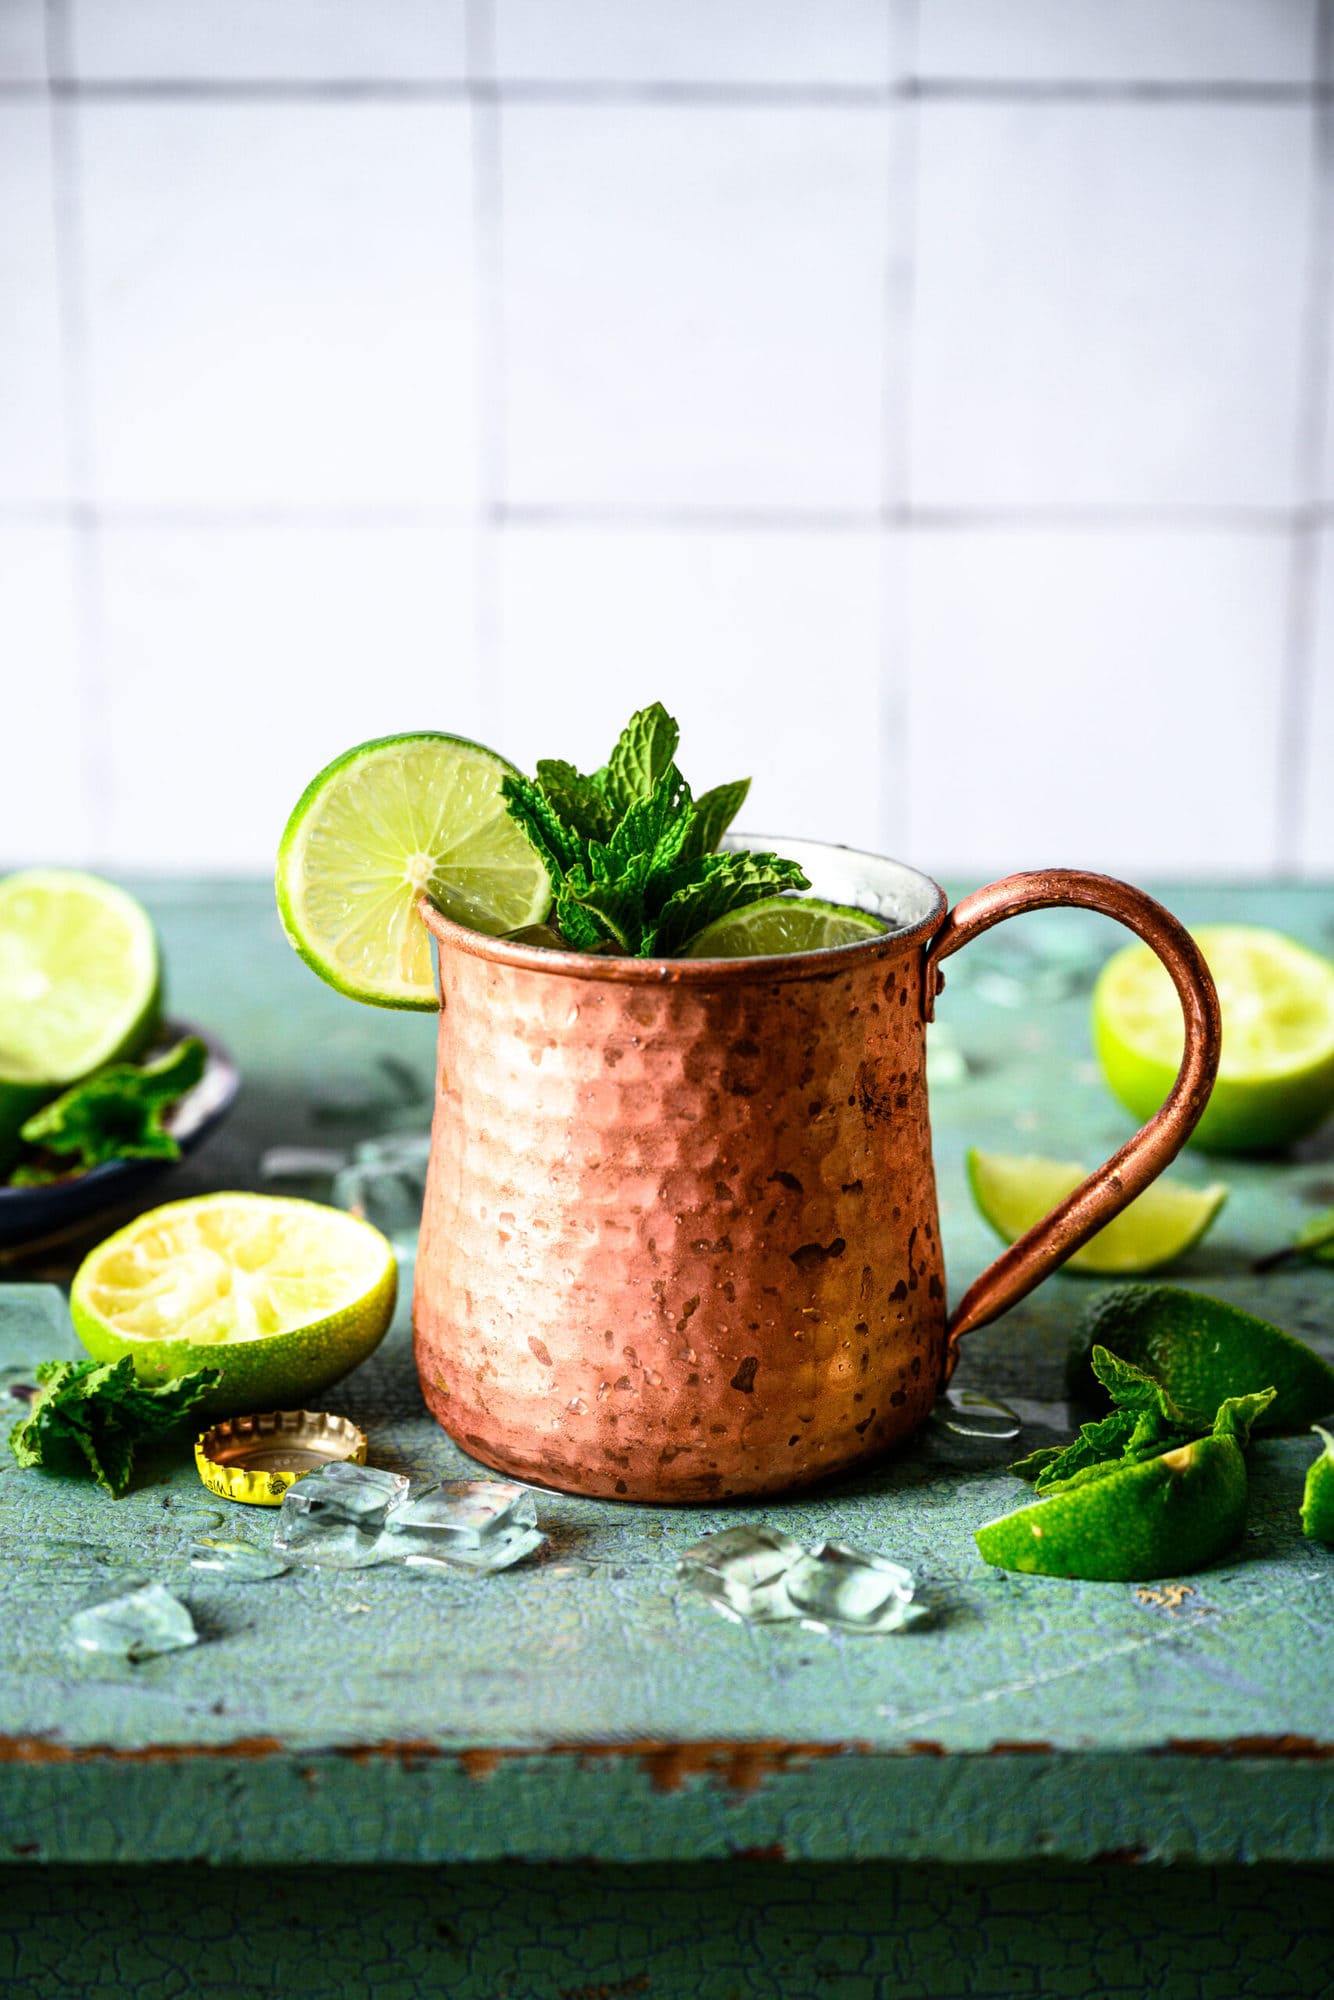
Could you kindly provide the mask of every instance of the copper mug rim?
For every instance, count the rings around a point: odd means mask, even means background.
[[[665,958],[609,956],[523,944],[470,929],[442,914],[424,893],[417,901],[421,916],[436,940],[466,954],[529,971],[615,983],[706,985],[760,983],[822,976],[920,943],[938,932],[949,907],[945,892],[934,879],[909,864],[847,845],[774,835],[740,834],[727,837],[723,847],[776,853],[805,867],[815,893],[881,918],[888,928],[866,939],[821,949],[732,958]],[[890,884],[918,904],[897,920],[884,909],[867,909],[854,887],[860,881],[865,893],[884,899],[894,894]],[[823,886],[816,871],[823,867],[834,878],[831,886]],[[877,874],[885,879],[883,891],[873,889]]]

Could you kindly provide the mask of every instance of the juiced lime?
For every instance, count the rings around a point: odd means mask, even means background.
[[[774,894],[719,918],[692,939],[683,956],[694,958],[727,958],[778,955],[795,952],[820,950],[859,941],[886,931],[885,922],[853,907],[807,897]]]
[[[1334,1436],[1315,1425],[1315,1432],[1322,1439],[1323,1449],[1306,1474],[1301,1515],[1304,1535],[1334,1545]]]
[[[293,947],[324,980],[349,997],[380,1006],[432,1010],[437,1006],[429,936],[415,907],[422,890],[448,918],[492,936],[540,922],[549,908],[551,884],[528,837],[506,812],[500,783],[514,768],[490,750],[450,735],[423,733],[379,739],[346,752],[317,775],[294,808],[280,842],[276,881],[279,914]]]
[[[1153,1184],[1071,1258],[1064,1268],[1104,1274],[1132,1274],[1150,1271],[1184,1254],[1209,1228],[1227,1197],[1227,1188],[1219,1183],[1201,1190],[1159,1181]],[[1012,1242],[1032,1227],[1087,1177],[1088,1170],[1076,1164],[1037,1157],[990,1154],[974,1149],[967,1156],[969,1184],[979,1211],[1005,1242]],[[1124,1351],[1107,1341],[1119,1353]]]
[[[378,1230],[349,1214],[306,1201],[245,1193],[221,1193],[170,1203],[142,1215],[89,1253],[74,1278],[70,1302],[75,1331],[87,1351],[101,1362],[132,1355],[138,1376],[154,1384],[209,1366],[223,1369],[223,1383],[199,1409],[200,1419],[245,1411],[298,1407],[355,1367],[379,1344],[393,1315],[398,1276],[391,1246]]]
[[[1280,933],[1249,925],[1203,927],[1194,933],[1218,985],[1224,1031],[1218,1081],[1190,1143],[1205,1150],[1244,1152],[1280,1148],[1317,1127],[1334,1107],[1334,963]],[[1115,1096],[1139,1119],[1147,1119],[1164,1102],[1180,1062],[1184,1042],[1180,1005],[1167,972],[1148,947],[1135,945],[1118,952],[1103,969],[1093,999],[1094,1042],[1106,1079]]]
[[[160,975],[158,946],[150,917],[134,899],[111,883],[82,872],[54,869],[21,871],[0,879],[0,1172],[12,1159],[23,1119],[62,1089],[116,1058],[138,1053],[152,1036],[158,1014]]]
[[[1105,1402],[1090,1365],[1093,1346],[1100,1345],[1152,1375],[1178,1404],[1208,1419],[1226,1399],[1272,1385],[1277,1395],[1259,1422],[1270,1432],[1302,1428],[1334,1407],[1334,1368],[1310,1347],[1264,1319],[1219,1300],[1169,1285],[1132,1285],[1112,1289],[1091,1302],[1072,1341],[1067,1371],[1070,1393],[1085,1401]]]

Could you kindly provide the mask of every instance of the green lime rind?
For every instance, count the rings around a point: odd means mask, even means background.
[[[1224,1401],[1271,1385],[1277,1394],[1257,1428],[1267,1432],[1301,1431],[1334,1407],[1334,1368],[1309,1346],[1258,1316],[1187,1289],[1163,1284],[1118,1286],[1091,1301],[1074,1335],[1067,1360],[1067,1390],[1073,1398],[1099,1408],[1106,1407],[1107,1397],[1092,1370],[1092,1349],[1101,1345],[1154,1377],[1178,1404],[1208,1422]]]
[[[365,1004],[411,1011],[437,1010],[429,937],[416,912],[417,896],[424,891],[445,917],[490,936],[540,922],[550,909],[551,885],[541,861],[506,809],[500,785],[516,768],[485,746],[442,732],[407,732],[354,746],[319,771],[296,802],[280,840],[275,880],[278,910],[286,936],[307,965],[340,994]],[[440,789],[428,798],[427,778]]]
[[[194,1413],[201,1424],[244,1413],[312,1406],[313,1399],[364,1361],[381,1342],[392,1320],[397,1297],[397,1267],[391,1246],[379,1231],[358,1217],[294,1198],[223,1193],[167,1204],[125,1226],[90,1252],[74,1277],[69,1305],[75,1333],[86,1351],[98,1362],[112,1362],[131,1355],[138,1379],[155,1386],[209,1367],[223,1370],[221,1384],[206,1394]],[[362,1231],[373,1247],[375,1276],[369,1287],[338,1309],[289,1330],[237,1341],[197,1341],[187,1336],[158,1339],[131,1336],[117,1330],[92,1302],[89,1295],[100,1264],[157,1218],[231,1201],[278,1203],[298,1220],[308,1210],[344,1235]]]
[[[1222,1059],[1213,1092],[1188,1144],[1203,1152],[1244,1153],[1280,1150],[1319,1127],[1334,1109],[1334,962],[1283,934],[1254,925],[1206,925],[1193,933],[1218,981],[1223,1017]],[[1183,1037],[1179,1005],[1167,974],[1145,946],[1130,945],[1116,954],[1101,971],[1092,999],[1093,1045],[1110,1090],[1138,1120],[1146,1120],[1161,1107],[1175,1078]]]
[[[783,894],[765,897],[721,917],[692,938],[682,956],[701,959],[770,956],[834,948],[884,933],[889,927],[884,921],[859,909],[821,899]]]
[[[1334,1546],[1334,1436],[1319,1426],[1311,1426],[1323,1442],[1323,1449],[1307,1471],[1301,1512],[1303,1532],[1308,1537]]]
[[[1073,1481],[1046,1498],[983,1525],[974,1535],[981,1556],[992,1566],[1019,1572],[1093,1581],[1136,1582],[1191,1573],[1218,1560],[1241,1538],[1246,1521],[1247,1479],[1243,1453],[1233,1436],[1212,1435],[1126,1467],[1093,1468],[1098,1477]]]
[[[1215,1221],[1230,1192],[1222,1182],[1198,1189],[1160,1180],[1152,1185],[1075,1253],[1062,1269],[1094,1275],[1141,1274],[1178,1260],[1200,1241]],[[1084,1181],[1089,1170],[1075,1163],[1030,1156],[998,1155],[970,1148],[966,1162],[969,1187],[979,1212],[1004,1242],[1014,1242]]]

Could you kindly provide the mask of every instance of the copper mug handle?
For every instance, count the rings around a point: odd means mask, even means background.
[[[1137,1133],[1042,1220],[1007,1248],[973,1283],[948,1321],[945,1379],[953,1372],[959,1338],[998,1317],[1025,1296],[1145,1189],[1179,1153],[1205,1109],[1217,1073],[1221,1044],[1221,1015],[1215,984],[1200,950],[1183,926],[1155,899],[1116,879],[1088,872],[1054,869],[1012,875],[966,896],[948,915],[927,950],[925,995],[927,1020],[933,1017],[935,997],[944,983],[938,964],[983,931],[1023,911],[1054,906],[1083,907],[1110,916],[1137,934],[1158,955],[1176,987],[1185,1020],[1185,1048],[1177,1078],[1164,1105]]]

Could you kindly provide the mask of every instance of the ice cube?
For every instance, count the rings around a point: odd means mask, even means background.
[[[274,1552],[294,1562],[334,1568],[356,1568],[384,1558],[375,1552],[389,1512],[403,1501],[410,1486],[406,1476],[338,1460],[309,1473],[289,1487],[282,1504],[273,1541]]]
[[[816,1627],[862,1633],[887,1632],[908,1622],[921,1613],[913,1607],[914,1581],[910,1570],[880,1554],[864,1551],[840,1541],[825,1541],[793,1563],[784,1580],[787,1597],[803,1620]]]
[[[387,1521],[381,1547],[381,1556],[404,1561],[410,1567],[426,1569],[452,1564],[487,1571],[508,1567],[543,1544],[546,1538],[537,1528],[533,1495],[523,1487],[500,1481],[443,1481],[392,1511]]]
[[[1012,1440],[1020,1434],[1021,1420],[1007,1404],[973,1390],[950,1387],[939,1398],[932,1412],[933,1420],[942,1428],[956,1435],[1002,1441]]]
[[[687,1587],[705,1598],[717,1612],[737,1623],[766,1623],[792,1619],[798,1615],[788,1598],[784,1584],[793,1564],[804,1555],[799,1543],[782,1532],[759,1524],[746,1524],[714,1533],[680,1554],[676,1574]]]
[[[83,1652],[135,1662],[196,1644],[198,1636],[188,1609],[163,1585],[138,1576],[122,1575],[108,1581],[69,1621],[69,1630],[76,1646]]]
[[[247,1542],[230,1540],[209,1536],[201,1536],[192,1541],[190,1549],[190,1565],[193,1570],[221,1576],[227,1580],[246,1583],[269,1579],[287,1573],[289,1567],[287,1563]]]
[[[365,1220],[381,1231],[400,1254],[414,1252],[420,1227],[425,1184],[425,1161],[390,1157],[357,1161],[339,1172],[332,1183],[332,1203]]]

